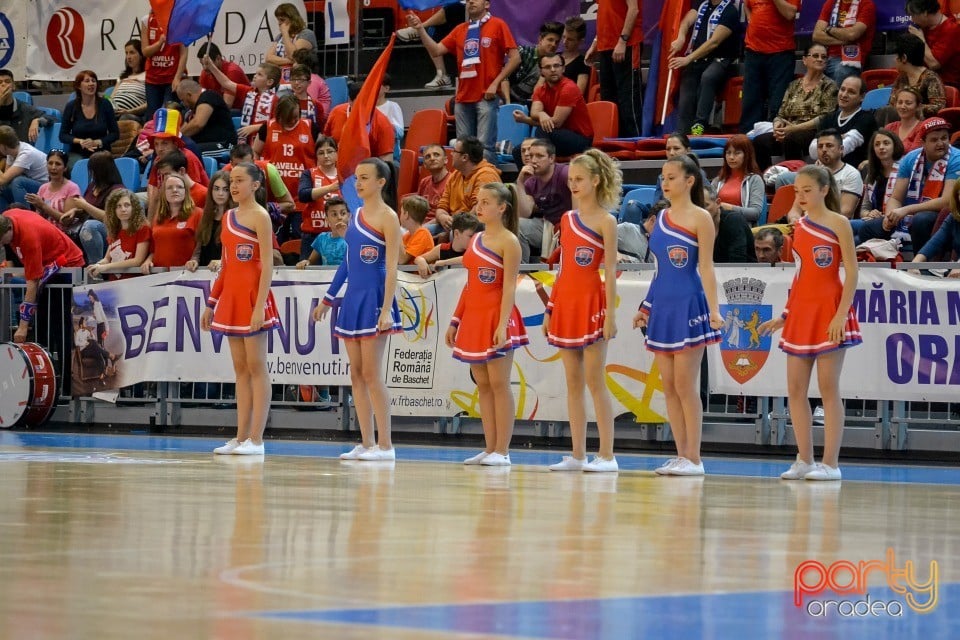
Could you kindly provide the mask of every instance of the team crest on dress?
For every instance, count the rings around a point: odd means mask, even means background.
[[[761,370],[768,358],[771,345],[771,337],[759,335],[759,325],[773,317],[772,305],[762,304],[766,285],[761,279],[742,277],[723,282],[723,287],[728,304],[720,304],[720,313],[724,320],[721,331],[721,341],[719,345],[724,366],[733,379],[742,384],[750,380]]]
[[[689,258],[689,252],[687,247],[680,245],[676,245],[667,247],[670,263],[677,268],[682,268],[687,265]]]
[[[481,267],[478,271],[478,277],[479,281],[485,284],[493,283],[496,279],[496,270],[492,268],[486,267]]]
[[[236,256],[239,261],[244,262],[252,260],[254,256],[254,244],[245,243],[243,244],[238,244],[236,248]]]
[[[365,263],[371,264],[376,262],[379,257],[379,247],[372,245],[362,245],[360,251],[360,259]]]
[[[833,262],[834,258],[834,252],[833,247],[826,245],[821,245],[813,247],[813,255],[815,264],[822,268],[830,266]]]
[[[593,261],[595,253],[593,248],[585,246],[578,246],[575,251],[575,262],[580,266],[584,267],[590,265]]]

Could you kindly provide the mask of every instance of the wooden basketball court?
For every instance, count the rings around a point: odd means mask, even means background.
[[[212,456],[210,439],[137,436],[75,436],[1,432],[0,443],[0,638],[230,638],[338,639],[543,638],[777,638],[781,637],[906,638],[956,638],[960,632],[957,579],[960,574],[959,469],[845,464],[843,483],[786,482],[776,478],[786,463],[706,457],[707,478],[659,478],[651,472],[663,458],[620,455],[620,475],[548,472],[544,466],[559,459],[558,452],[515,451],[512,469],[464,467],[456,462],[474,451],[462,449],[400,446],[396,463],[343,463],[333,457],[348,445],[268,441],[266,459]],[[820,577],[832,579],[822,593],[803,593],[801,607],[795,606],[794,573],[804,561],[822,562],[823,574],[811,563],[802,581],[814,592]],[[867,577],[865,593],[839,594],[829,588],[849,586],[860,561],[880,561]],[[912,562],[911,585],[899,594],[904,578],[882,570],[892,558],[897,571]],[[884,615],[855,613],[880,601]],[[931,562],[938,563],[934,590],[931,583]]]

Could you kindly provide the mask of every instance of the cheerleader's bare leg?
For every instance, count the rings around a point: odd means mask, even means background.
[[[815,359],[787,354],[787,372],[788,402],[795,440],[797,444],[799,459],[808,464],[813,464],[812,423],[812,417],[808,399],[810,380]]]
[[[679,398],[683,414],[684,448],[680,455],[695,464],[700,464],[701,460],[700,455],[702,435],[702,406],[699,391],[699,374],[705,347],[701,346],[695,348],[687,349],[676,353],[673,360],[673,373],[674,385]]]
[[[474,363],[470,365],[472,376],[477,385],[479,410],[485,441],[485,447],[484,451],[487,455],[497,450],[496,405],[488,371],[489,362],[482,363]]]
[[[261,333],[250,337],[243,338],[243,344],[249,377],[249,387],[251,394],[251,401],[249,423],[247,436],[257,445],[261,445],[270,407],[271,393],[271,386],[266,364],[268,340],[268,333]]]
[[[598,455],[602,458],[608,460],[614,457],[613,449],[614,437],[614,421],[612,404],[605,380],[605,370],[608,342],[604,340],[590,345],[583,350],[584,377],[586,385],[590,392],[593,402],[599,434],[599,446]],[[584,440],[586,430],[584,427]]]
[[[513,352],[509,351],[504,357],[497,358],[487,362],[487,371],[494,399],[496,428],[496,445],[495,452],[507,456],[509,451],[515,419],[515,406],[514,397],[510,385],[510,376],[512,371],[513,357]]]
[[[376,419],[376,438],[379,448],[384,451],[392,449],[390,402],[390,395],[385,383],[382,367],[383,357],[388,339],[387,335],[378,335],[377,337],[359,340],[362,361],[363,385],[366,391],[372,411]]]
[[[251,437],[251,425],[253,398],[254,393],[251,383],[251,372],[248,365],[246,348],[244,343],[245,339],[241,337],[227,337],[236,378],[237,431],[237,442],[242,443]]]
[[[361,340],[344,340],[343,343],[346,348],[350,365],[350,373],[355,412],[361,433],[361,443],[364,448],[368,449],[373,447],[375,443],[374,434],[374,411],[366,385],[366,375],[362,353]]]
[[[839,390],[840,377],[842,370],[844,355],[844,349],[839,349],[816,357],[817,365],[818,382],[824,409],[825,441],[822,462],[831,467],[838,468],[838,461],[844,427],[845,415],[842,399]]]
[[[560,355],[564,368],[566,383],[568,414],[568,421],[570,425],[573,457],[578,460],[586,460],[586,431],[587,423],[586,419],[584,389],[586,385],[585,381],[584,366],[585,355],[584,351],[577,349],[560,349]]]

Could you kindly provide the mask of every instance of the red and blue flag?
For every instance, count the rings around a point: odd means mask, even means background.
[[[213,32],[215,23],[224,0],[150,0],[150,4],[158,21],[160,26],[166,34],[166,40],[168,44],[180,44],[189,45]]]

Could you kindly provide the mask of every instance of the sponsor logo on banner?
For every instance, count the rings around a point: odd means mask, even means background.
[[[727,371],[739,384],[744,384],[752,378],[762,369],[768,358],[771,345],[771,337],[759,335],[758,326],[773,317],[772,305],[762,305],[766,284],[757,278],[742,277],[726,281],[723,286],[728,304],[720,305],[720,312],[724,319],[724,324],[721,330],[722,338],[720,344],[722,360]]]
[[[236,251],[236,258],[242,262],[246,262],[252,260],[254,256],[254,246],[248,243],[238,244]]]
[[[668,246],[668,256],[671,263],[674,266],[678,268],[682,268],[687,265],[689,258],[689,253],[687,247],[680,245]]]
[[[594,249],[590,247],[580,246],[576,248],[574,257],[577,264],[584,267],[589,265],[592,263],[595,253]]]
[[[58,10],[52,15],[46,29],[46,42],[50,57],[58,66],[64,69],[71,69],[76,65],[82,56],[85,37],[83,20],[80,14],[72,8],[66,7]]]
[[[379,257],[379,251],[378,247],[371,245],[362,245],[360,251],[360,259],[365,263],[371,264],[376,262]]]
[[[13,55],[15,44],[14,31],[11,22],[5,13],[0,12],[0,68],[5,68]]]
[[[821,245],[813,247],[813,253],[815,264],[819,267],[824,268],[829,266],[833,263],[834,255],[833,247],[826,245]]]

